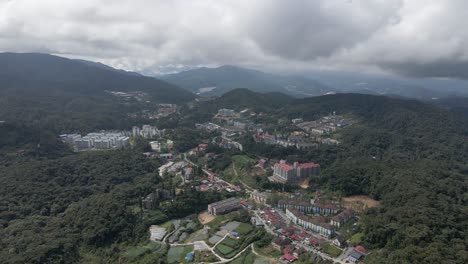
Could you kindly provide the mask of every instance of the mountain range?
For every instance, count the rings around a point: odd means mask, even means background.
[[[0,79],[2,87],[0,93],[19,93],[21,92],[54,95],[52,94],[62,93],[78,95],[84,95],[102,94],[109,90],[114,91],[126,92],[133,91],[141,91],[150,94],[154,100],[161,102],[174,102],[193,99],[195,97],[190,93],[178,87],[157,79],[115,69],[102,64],[80,60],[73,60],[61,57],[46,54],[30,53],[2,53],[0,56]]]
[[[216,68],[208,68],[204,67],[192,70],[184,71],[179,73],[160,76],[160,78],[168,82],[172,83],[202,96],[218,96],[237,88],[246,88],[256,92],[266,93],[267,92],[280,92],[297,97],[303,97],[316,96],[336,92],[338,90],[317,81],[300,76],[287,76],[271,74],[255,70],[241,68],[239,67],[226,65]]]
[[[0,120],[9,122],[28,123],[32,125],[53,127],[60,131],[86,131],[96,128],[104,129],[130,126],[128,114],[140,111],[143,104],[147,108],[158,103],[182,103],[190,101],[196,98],[194,94],[176,86],[157,79],[115,69],[102,64],[79,60],[74,60],[46,54],[28,53],[0,53]]]
[[[281,92],[296,97],[305,97],[316,96],[333,93],[358,93],[399,97],[413,98],[425,101],[437,100],[439,98],[461,96],[468,97],[468,82],[463,80],[447,79],[414,79],[392,76],[372,74],[331,71],[318,71],[293,75],[281,74],[274,74],[227,65],[215,68],[208,68],[204,67],[185,71],[178,73],[158,76],[162,79],[193,92],[201,96],[218,96],[236,88],[246,88],[258,92]]]

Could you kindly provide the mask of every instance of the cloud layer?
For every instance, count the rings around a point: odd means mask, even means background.
[[[0,0],[0,50],[19,52],[44,52],[96,60],[121,68],[146,72],[197,66],[230,64],[292,70],[299,70],[320,68],[346,70],[371,70],[386,71],[414,77],[435,77],[468,78],[468,33],[464,24],[468,2],[463,0],[426,1],[422,0],[315,0],[272,1],[268,0],[249,1],[245,0],[164,1],[146,0],[41,0]]]

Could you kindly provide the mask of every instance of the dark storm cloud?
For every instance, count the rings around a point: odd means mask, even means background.
[[[409,77],[414,77],[423,78],[430,77],[453,78],[468,79],[468,62],[444,61],[440,61],[427,64],[403,63],[395,64],[387,64],[382,66],[398,74],[403,75]]]
[[[253,1],[203,0],[186,1],[122,0],[84,0],[80,1],[64,0],[20,0],[8,1],[0,0],[0,51],[46,51],[52,53],[95,60],[120,68],[150,72],[165,68],[183,68],[201,65],[214,65],[231,64],[293,70],[303,70],[320,68],[370,71],[381,70],[412,76],[466,78],[466,66],[468,62],[468,32],[464,25],[468,2],[461,0],[429,1],[421,0],[322,0],[310,1],[302,0],[282,1],[260,0]]]
[[[376,31],[395,17],[394,7],[398,5],[399,1],[388,1],[386,5],[378,4],[373,1],[360,1],[356,3],[341,0],[317,1],[277,1],[275,5],[270,2],[264,2],[256,6],[250,17],[247,31],[250,33],[250,37],[258,43],[263,49],[286,59],[311,60],[321,57],[328,57],[341,48],[351,47],[356,43],[364,41]]]

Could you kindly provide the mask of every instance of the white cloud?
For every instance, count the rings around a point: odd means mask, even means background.
[[[316,68],[345,69],[378,69],[418,76],[457,77],[467,78],[463,73],[468,63],[468,32],[464,27],[465,14],[468,9],[468,2],[461,0],[427,1],[419,0],[322,0],[310,1],[302,0],[286,1],[208,0],[204,1],[106,0],[14,0],[6,1],[0,0],[0,50],[22,52],[45,52],[97,60],[117,67],[134,70],[162,69],[167,65],[219,65],[224,64],[253,65],[261,67],[297,69]]]

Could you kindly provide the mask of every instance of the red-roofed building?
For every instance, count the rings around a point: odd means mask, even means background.
[[[290,254],[286,254],[281,257],[281,258],[289,262],[293,262],[297,260],[298,258]]]
[[[202,152],[206,151],[206,149],[208,146],[208,144],[201,143],[203,144],[199,144],[197,148],[195,148],[195,152]]]
[[[288,246],[287,246],[283,249],[282,253],[286,255],[294,253],[293,252],[294,246],[290,245]]]
[[[286,162],[282,160],[274,165],[273,175],[272,179],[279,182],[286,183],[297,184],[311,176],[315,175],[318,176],[320,172],[320,165],[312,162],[300,164],[301,163],[296,162],[292,165],[287,164]]]
[[[355,247],[356,250],[362,253],[367,254],[367,252],[368,252],[366,248],[360,245],[359,245]]]

